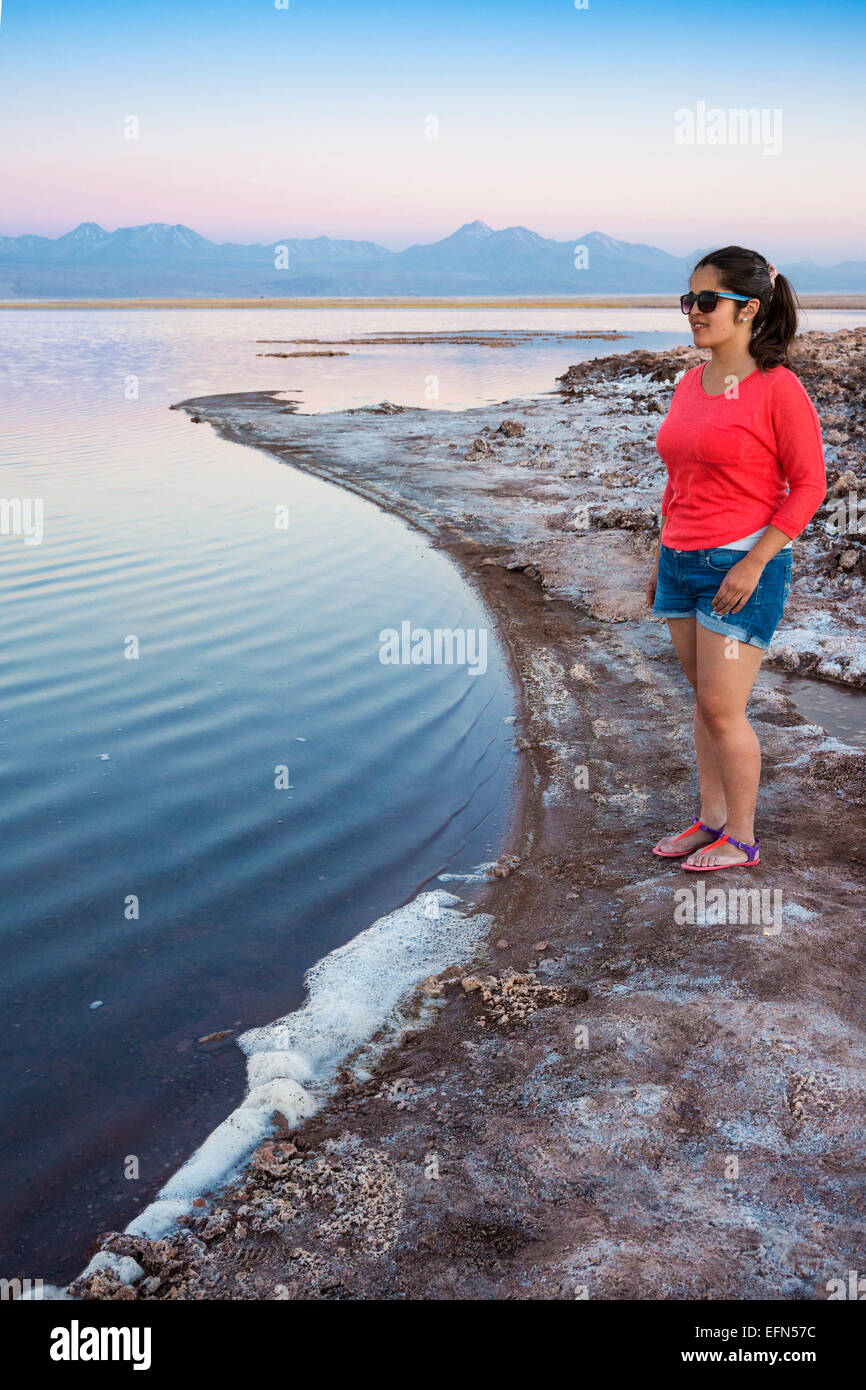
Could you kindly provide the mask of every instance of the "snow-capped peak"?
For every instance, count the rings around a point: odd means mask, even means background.
[[[487,224],[479,219],[462,225],[455,234],[479,238],[483,238],[493,234],[493,229]]]
[[[88,242],[98,242],[106,239],[110,234],[98,224],[94,222],[83,222],[60,239],[65,241]]]

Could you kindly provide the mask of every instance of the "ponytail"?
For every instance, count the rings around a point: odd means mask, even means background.
[[[721,287],[732,293],[745,295],[758,300],[760,306],[752,321],[752,335],[749,349],[759,369],[765,371],[779,365],[789,366],[789,349],[796,334],[798,321],[798,304],[793,288],[785,276],[775,271],[759,253],[736,246],[729,246],[704,256],[694,268],[713,267],[718,273]]]
[[[777,272],[766,313],[757,312],[754,320],[750,351],[760,369],[767,370],[778,365],[789,366],[788,351],[797,331],[798,305],[792,286],[785,276]]]

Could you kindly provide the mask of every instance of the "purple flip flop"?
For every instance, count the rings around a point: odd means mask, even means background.
[[[686,830],[674,838],[674,843],[700,829],[714,837],[714,841],[723,834],[724,826],[720,829],[713,829],[698,819]],[[692,852],[697,848],[704,848],[704,846],[699,846],[679,851],[661,851],[654,848],[652,852],[659,857],[682,857]]]
[[[730,863],[713,865],[699,865],[684,863],[681,868],[688,871],[707,872],[723,869],[735,869],[752,867],[760,863],[759,849],[761,840],[756,840],[755,844],[751,846],[726,834],[721,834],[718,839],[710,845],[697,847],[700,849],[712,849],[726,841],[744,851],[748,856],[746,861],[735,861]]]

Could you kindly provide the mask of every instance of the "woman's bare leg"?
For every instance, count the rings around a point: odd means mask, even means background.
[[[763,649],[741,642],[732,643],[730,638],[702,627],[699,623],[696,632],[697,707],[720,778],[726,810],[726,832],[748,844],[754,844],[754,816],[761,771],[761,752],[757,737],[746,716],[746,705],[764,655]],[[745,861],[746,854],[729,843],[715,850],[696,849],[684,862],[703,866]]]
[[[713,743],[703,721],[697,701],[694,716],[694,732],[701,796],[701,807],[699,817],[707,826],[720,827],[725,824],[725,795]],[[697,623],[695,617],[667,620],[673,644],[688,679],[697,695]],[[710,843],[711,837],[699,831],[674,843],[674,835],[664,837],[654,847],[663,852],[673,850],[689,850]]]

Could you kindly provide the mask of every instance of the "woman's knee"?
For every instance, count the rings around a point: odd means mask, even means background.
[[[740,723],[745,717],[745,709],[737,702],[733,702],[722,693],[716,691],[708,692],[697,688],[696,693],[696,708],[705,726],[712,730],[720,731]]]

